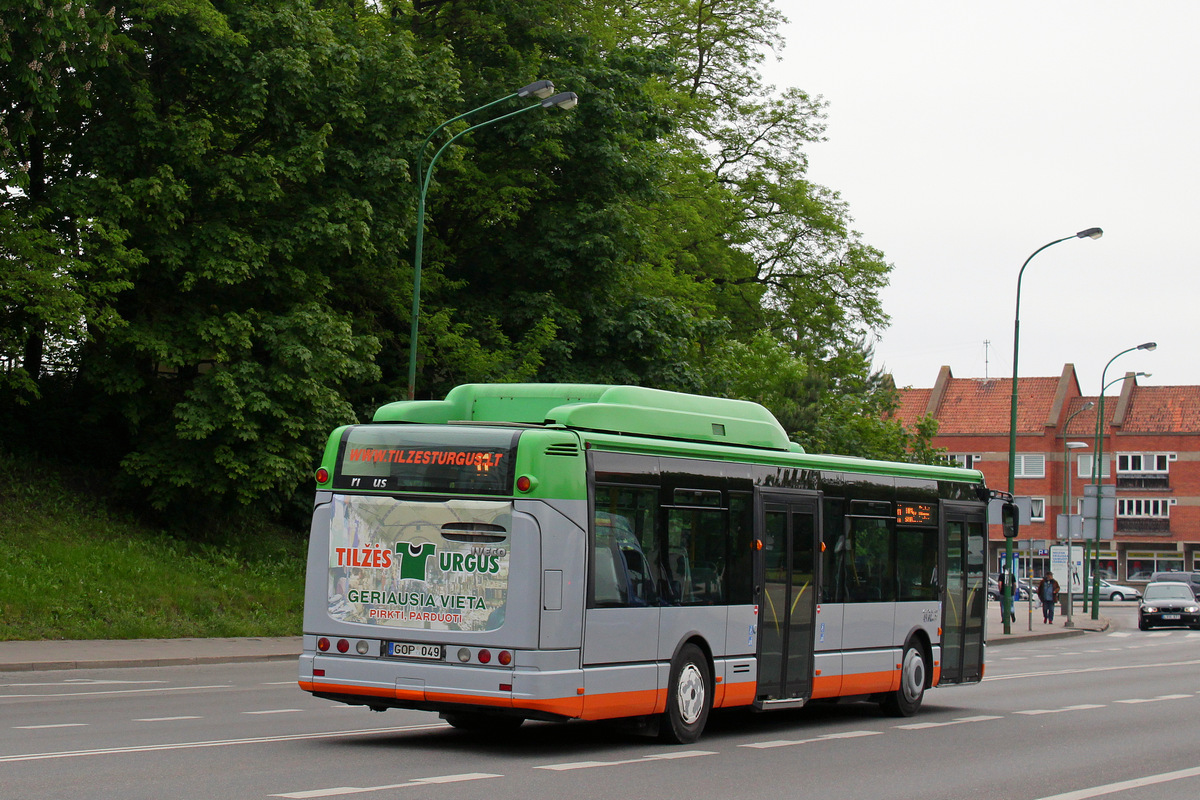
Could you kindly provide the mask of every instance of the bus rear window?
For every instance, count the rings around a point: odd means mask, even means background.
[[[513,467],[516,447],[520,432],[509,429],[422,425],[365,425],[348,428],[342,439],[334,480],[334,488],[350,490],[424,491],[469,494],[506,495],[512,493]]]

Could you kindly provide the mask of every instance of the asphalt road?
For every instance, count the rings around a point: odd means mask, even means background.
[[[500,738],[472,736],[448,728],[430,713],[395,711],[380,714],[318,700],[296,688],[294,663],[277,662],[0,674],[0,798],[94,798],[427,798],[448,800],[667,796],[693,798],[945,799],[1077,800],[1099,796],[1128,800],[1200,797],[1200,633],[1184,630],[1138,632],[1130,605],[1109,610],[1110,630],[1067,638],[1032,639],[990,649],[986,681],[976,686],[932,690],[920,715],[910,719],[885,718],[870,704],[827,706],[769,714],[715,714],[704,738],[694,746],[672,747],[607,725],[531,723]]]

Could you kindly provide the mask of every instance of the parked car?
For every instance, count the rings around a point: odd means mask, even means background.
[[[1195,595],[1200,596],[1200,571],[1187,572],[1179,571],[1158,571],[1152,573],[1149,582],[1172,581],[1183,582],[1189,584]]]
[[[989,599],[999,600],[1001,596],[998,579],[992,577],[988,577],[987,582],[987,591]]]
[[[1148,584],[1138,607],[1138,628],[1144,631],[1156,625],[1188,626],[1200,631],[1200,606],[1189,584],[1175,581],[1161,581]]]
[[[1133,600],[1137,600],[1141,598],[1142,592],[1135,588],[1123,585],[1114,584],[1102,579],[1099,581],[1100,589],[1099,594],[1101,598],[1106,598],[1111,601]]]

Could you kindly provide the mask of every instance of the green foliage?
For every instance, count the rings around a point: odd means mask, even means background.
[[[355,0],[137,0],[106,12],[61,0],[18,0],[22,14],[0,27],[0,263],[0,404],[30,423],[7,434],[49,446],[86,442],[94,460],[120,466],[125,488],[165,512],[220,515],[251,504],[282,510],[305,478],[327,430],[405,394],[410,344],[419,353],[418,393],[434,397],[465,381],[565,381],[630,383],[760,400],[810,449],[898,458],[928,439],[887,422],[888,396],[862,343],[888,322],[878,299],[891,265],[853,231],[849,210],[835,192],[808,180],[805,149],[824,135],[824,105],[802,90],[767,87],[756,69],[769,50],[781,47],[782,16],[772,0],[656,0],[610,3],[581,0],[420,4]],[[409,343],[417,145],[438,125],[541,77],[581,96],[574,111],[535,109],[457,139],[439,158],[427,196],[419,342]],[[429,154],[465,127],[537,101],[511,98],[435,135]]]
[[[255,518],[228,522],[218,529],[206,528],[203,538],[183,538],[148,527],[117,511],[101,500],[108,485],[87,472],[62,470],[5,452],[5,462],[16,466],[0,496],[0,615],[5,620],[0,639],[162,638],[184,636],[266,636],[299,635],[305,556],[303,539]]]

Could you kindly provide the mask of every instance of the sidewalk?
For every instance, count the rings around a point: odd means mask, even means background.
[[[301,651],[301,637],[263,638],[212,638],[105,640],[0,641],[0,672],[179,665],[296,659]]]
[[[181,665],[295,659],[301,651],[301,637],[274,637],[270,638],[212,638],[103,640],[0,641],[0,672]],[[1040,609],[1035,608],[1030,616],[1027,603],[1016,602],[1016,621],[1010,624],[1010,634],[1004,634],[999,601],[988,602],[987,643],[992,646],[1033,639],[1075,636],[1107,630],[1111,622],[1103,616],[1096,620],[1076,609],[1073,618],[1075,628],[1065,628],[1063,616],[1056,613],[1054,625],[1043,624]]]
[[[1101,613],[1098,619],[1092,620],[1090,613],[1081,612],[1078,605],[1074,608],[1072,618],[1074,628],[1067,628],[1060,608],[1056,608],[1053,624],[1044,624],[1040,607],[1033,607],[1031,614],[1028,604],[1020,599],[1015,604],[1015,621],[1010,623],[1010,633],[1005,635],[999,601],[988,601],[986,628],[987,645],[992,646],[1033,639],[1068,637],[1109,630],[1111,622]],[[1105,611],[1102,604],[1099,611]]]

